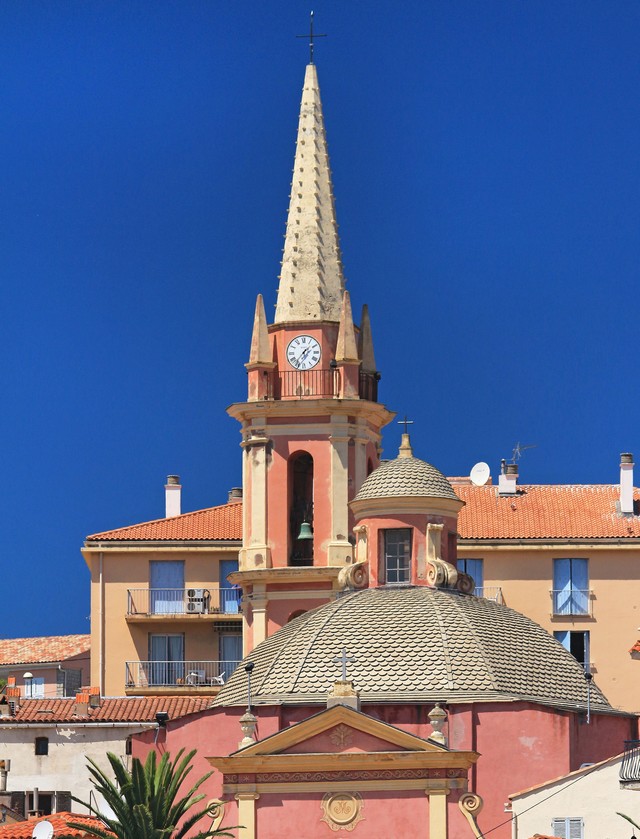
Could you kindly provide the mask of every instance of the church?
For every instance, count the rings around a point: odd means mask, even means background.
[[[198,747],[197,773],[215,767],[206,792],[215,803],[216,824],[241,825],[236,834],[243,839],[401,836],[462,839],[483,833],[505,839],[512,833],[504,807],[510,793],[612,756],[637,735],[636,716],[612,706],[584,664],[542,626],[479,588],[470,554],[459,557],[466,492],[414,452],[406,426],[395,458],[381,461],[381,432],[396,415],[379,401],[373,330],[366,305],[357,320],[344,280],[317,69],[311,62],[305,72],[281,273],[274,322],[269,324],[261,295],[255,302],[246,399],[227,408],[240,425],[243,478],[225,505],[182,514],[178,476],[167,479],[167,515],[163,519],[88,536],[82,552],[91,572],[92,683],[102,695],[207,696],[210,706],[134,739],[134,753]],[[515,508],[517,469],[506,468],[500,487],[481,487]],[[622,525],[628,538],[638,537],[631,485],[631,515]]]

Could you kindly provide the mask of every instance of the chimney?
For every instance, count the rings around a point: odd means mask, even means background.
[[[620,512],[624,515],[634,515],[634,489],[633,472],[634,462],[632,453],[621,453],[620,458]]]
[[[74,710],[73,712],[74,716],[87,716],[89,707],[90,698],[89,691],[79,691],[75,697]]]
[[[242,502],[243,498],[243,491],[242,487],[234,487],[229,490],[228,495],[228,503]]]
[[[181,514],[181,492],[180,477],[177,475],[168,475],[165,487],[166,518],[178,516]]]
[[[13,711],[13,715],[19,709],[21,700],[21,690],[19,687],[11,686],[13,687],[7,686],[5,691],[5,695]]]
[[[516,495],[517,491],[518,467],[516,463],[507,464],[505,460],[502,460],[498,488],[500,496]]]
[[[89,687],[88,691],[89,697],[89,707],[95,709],[100,708],[101,703],[100,688],[98,687]]]

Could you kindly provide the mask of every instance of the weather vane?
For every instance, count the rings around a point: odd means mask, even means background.
[[[327,37],[326,33],[314,33],[313,27],[314,19],[314,13],[312,10],[310,13],[310,30],[308,34],[302,35],[296,35],[297,38],[309,38],[310,59],[308,63],[313,64],[314,39],[321,37]]]
[[[408,434],[408,425],[413,424],[414,424],[414,421],[408,419],[408,417],[405,413],[404,419],[400,420],[397,424],[404,425],[404,434]]]

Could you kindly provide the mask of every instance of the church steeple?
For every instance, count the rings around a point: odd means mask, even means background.
[[[306,69],[300,113],[293,175],[282,265],[276,308],[275,323],[299,321],[340,321],[344,284],[331,177],[316,65],[310,63]]]

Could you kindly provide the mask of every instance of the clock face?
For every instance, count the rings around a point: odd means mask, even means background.
[[[295,338],[288,344],[286,354],[289,364],[294,368],[298,370],[308,370],[313,368],[319,363],[321,356],[321,350],[319,342],[313,337],[306,335],[300,335]]]

